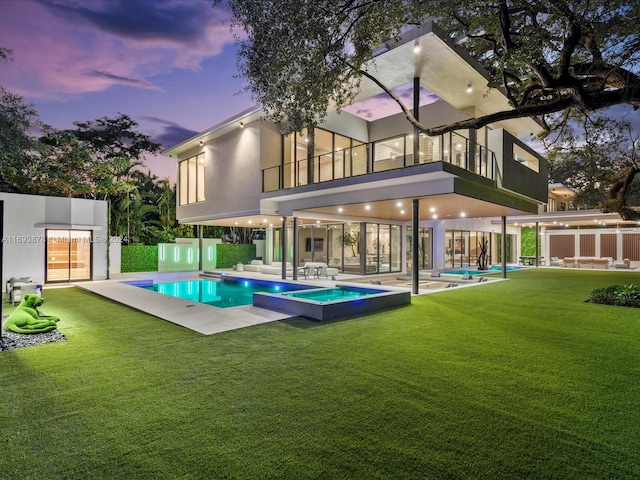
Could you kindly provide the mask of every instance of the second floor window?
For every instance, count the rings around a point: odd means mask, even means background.
[[[179,162],[179,184],[178,182],[179,205],[185,205],[205,201],[205,195],[204,190],[205,184],[205,153],[201,154]]]

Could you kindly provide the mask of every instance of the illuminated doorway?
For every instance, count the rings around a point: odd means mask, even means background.
[[[47,282],[65,282],[91,279],[91,264],[92,254],[91,250],[92,240],[92,232],[80,230],[46,230],[46,252],[47,266],[45,280]]]

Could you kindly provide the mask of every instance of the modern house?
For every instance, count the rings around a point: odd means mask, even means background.
[[[36,284],[107,279],[107,218],[108,210],[106,201],[47,196],[0,193],[0,204],[3,210],[2,221],[2,286],[13,277],[30,277]]]
[[[312,130],[282,136],[278,125],[263,119],[260,107],[241,113],[166,151],[178,161],[178,195],[177,218],[186,224],[252,227],[265,230],[265,263],[281,260],[300,266],[306,261],[324,262],[344,273],[368,274],[475,265],[481,246],[487,246],[492,263],[515,262],[519,254],[519,226],[507,226],[506,218],[536,214],[548,198],[546,160],[522,142],[541,127],[529,118],[502,121],[476,130],[462,130],[433,137],[416,133],[399,109],[386,108],[392,102],[376,84],[365,79],[355,103],[339,112],[330,112],[325,122]],[[379,47],[368,70],[387,86],[408,100],[416,117],[430,127],[511,108],[502,90],[488,87],[487,73],[460,47],[453,45],[446,34],[430,21]]]

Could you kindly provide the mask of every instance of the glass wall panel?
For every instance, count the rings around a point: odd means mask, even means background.
[[[379,225],[378,230],[378,273],[391,272],[391,235],[390,231],[391,229],[389,225]]]
[[[469,266],[470,262],[469,257],[469,252],[470,246],[469,242],[470,238],[470,231],[461,231],[459,236],[460,240],[459,244],[460,246],[460,251],[458,261],[458,266]]]
[[[432,234],[431,236],[432,228],[421,228],[419,234],[419,265],[421,269],[432,269],[432,264],[431,260],[432,258]]]
[[[360,273],[360,224],[348,224],[344,226],[344,232],[342,237],[343,243],[344,269],[344,273]]]
[[[195,186],[196,174],[197,166],[195,157],[193,157],[188,160],[188,203],[196,203],[196,190]]]
[[[343,258],[343,252],[344,254],[342,243],[343,229],[343,225],[329,225],[327,233],[328,263],[329,267],[337,268],[342,272]]]
[[[450,268],[454,266],[453,260],[454,256],[454,231],[448,229],[445,234],[445,267]]]
[[[390,232],[389,252],[390,266],[390,272],[400,272],[402,269],[401,259],[402,249],[402,228],[398,225],[391,225]]]
[[[188,203],[188,161],[182,161],[179,165],[179,204],[184,205]]]
[[[404,167],[405,158],[405,137],[402,136],[377,142],[374,145],[374,149],[373,166],[374,172]]]
[[[205,157],[204,153],[197,156],[197,173],[196,178],[194,178],[195,183],[196,197],[196,201],[200,202],[205,200]]]
[[[378,273],[379,269],[379,243],[378,228],[377,224],[366,224],[366,273]]]

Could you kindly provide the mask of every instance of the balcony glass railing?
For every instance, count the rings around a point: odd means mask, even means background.
[[[417,147],[418,155],[414,156],[414,134],[407,134],[335,151],[269,168],[262,170],[262,182],[263,192],[270,192],[315,183],[320,183],[345,178],[436,162],[446,162],[487,178],[495,179],[495,154],[486,148],[471,141],[459,134],[453,132],[434,137],[419,134]]]

